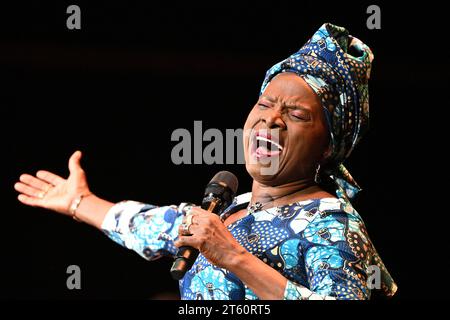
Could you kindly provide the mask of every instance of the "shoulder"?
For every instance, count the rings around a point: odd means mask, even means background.
[[[334,219],[345,217],[355,219],[360,219],[359,215],[353,207],[342,199],[331,197],[325,198],[306,200],[294,203],[284,207],[283,208],[285,212],[290,211],[295,217],[295,219],[308,218],[308,222],[319,221],[330,221]]]
[[[331,198],[310,199],[297,202],[287,205],[262,211],[255,214],[256,220],[272,220],[277,225],[284,226],[291,236],[303,238],[305,235],[320,229],[329,228],[343,230],[348,225],[348,221],[352,219],[356,219],[357,215],[356,211],[351,207],[346,206],[345,202],[339,199]]]
[[[304,206],[301,213],[297,219],[301,217],[307,218],[308,222],[301,232],[301,236],[311,242],[324,244],[328,244],[340,241],[347,241],[356,234],[356,237],[361,237],[365,238],[366,230],[363,221],[357,211],[347,202],[342,199],[332,198],[324,198],[322,199],[317,199]]]
[[[315,221],[330,221],[336,220],[341,221],[348,220],[357,221],[362,223],[362,220],[359,214],[353,207],[350,203],[345,201],[344,199],[336,198],[325,198],[321,199],[316,199],[311,206],[317,210],[319,214],[315,216]]]
[[[337,253],[350,261],[356,261],[360,260],[363,264],[367,264],[375,252],[373,248],[364,223],[357,211],[348,203],[341,199],[323,199],[317,203],[318,212],[300,235],[305,242],[308,248],[317,247],[313,250],[319,250],[319,247]]]

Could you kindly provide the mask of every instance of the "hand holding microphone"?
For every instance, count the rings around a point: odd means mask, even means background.
[[[228,230],[223,224],[219,217],[220,213],[229,206],[232,202],[238,187],[238,182],[236,177],[231,172],[223,171],[216,174],[207,186],[204,195],[201,207],[184,207],[185,210],[189,212],[179,230],[180,234],[178,239],[175,243],[179,250],[171,269],[171,274],[174,279],[179,280],[184,277],[185,272],[190,269],[198,256],[200,250],[205,257],[212,263],[220,267],[225,261],[239,245]]]

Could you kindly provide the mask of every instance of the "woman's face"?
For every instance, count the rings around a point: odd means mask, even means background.
[[[328,150],[329,136],[325,117],[319,98],[303,79],[294,73],[281,73],[271,81],[248,116],[244,128],[244,152],[247,172],[257,181],[267,185],[274,186],[302,179],[313,179],[317,165],[323,160],[325,152]]]

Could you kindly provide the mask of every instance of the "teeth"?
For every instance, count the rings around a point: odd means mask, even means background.
[[[265,141],[274,145],[280,149],[281,150],[283,150],[283,147],[277,143],[271,140],[261,136],[257,136],[256,139],[258,141]]]

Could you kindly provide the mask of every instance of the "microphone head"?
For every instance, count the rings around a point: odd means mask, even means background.
[[[215,202],[214,208],[212,212],[219,214],[231,204],[236,193],[238,188],[238,180],[236,176],[230,172],[226,171],[221,171],[216,174],[211,180],[208,184],[205,190],[204,196],[201,207],[204,209],[208,208],[211,202]]]
[[[234,195],[237,191],[238,187],[238,180],[236,176],[232,173],[228,171],[220,171],[213,177],[208,185],[214,183],[216,183],[225,187],[228,187]]]

